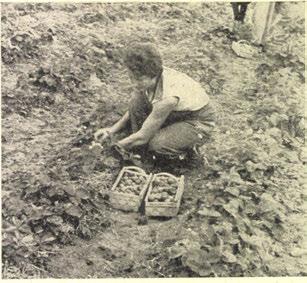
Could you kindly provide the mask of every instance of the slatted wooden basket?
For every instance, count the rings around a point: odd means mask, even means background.
[[[168,173],[162,172],[163,173],[154,174],[150,182],[147,194],[145,198],[145,214],[148,216],[157,216],[172,217],[177,215],[179,210],[180,205],[184,189],[184,176],[177,177],[173,175]],[[152,191],[153,187],[153,183],[158,176],[165,176],[171,178],[177,182],[177,190],[174,201],[170,202],[150,201],[148,199]]]
[[[112,207],[125,211],[130,211],[137,212],[143,201],[148,188],[150,182],[152,178],[152,173],[148,174],[142,169],[138,167],[134,166],[126,166],[128,167],[123,167],[118,176],[109,193],[109,200]],[[131,193],[121,192],[115,191],[125,173],[129,173],[136,176],[143,176],[147,178],[139,194],[140,195],[136,195]]]

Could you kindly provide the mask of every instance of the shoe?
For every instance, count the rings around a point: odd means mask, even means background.
[[[259,54],[263,52],[263,47],[260,45],[256,45],[249,42],[245,40],[240,40],[240,41],[232,43],[232,49],[237,56],[243,58],[250,59],[254,59],[258,58]]]

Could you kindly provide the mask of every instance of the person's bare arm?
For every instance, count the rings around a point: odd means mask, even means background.
[[[169,115],[175,108],[178,102],[178,98],[174,97],[170,97],[154,104],[152,112],[150,114],[144,122],[140,130],[137,132],[119,141],[118,144],[126,149],[132,148],[136,146],[147,144],[149,141],[161,127]]]
[[[129,111],[127,111],[121,118],[120,120],[116,122],[113,126],[100,129],[95,132],[94,136],[96,140],[100,140],[101,141],[105,140],[108,136],[118,132],[119,131],[124,128],[129,120]]]
[[[129,120],[129,112],[127,111],[122,117],[119,121],[118,121],[111,127],[112,131],[112,133],[115,133],[119,131],[124,128]]]

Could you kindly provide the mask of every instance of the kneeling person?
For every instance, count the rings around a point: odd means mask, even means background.
[[[146,147],[148,151],[173,158],[185,155],[188,150],[203,144],[209,136],[215,124],[214,111],[209,102],[209,98],[205,91],[200,84],[185,74],[170,68],[163,66],[161,57],[158,51],[150,44],[137,44],[132,46],[126,51],[124,61],[129,73],[129,76],[136,90],[134,97],[132,97],[128,110],[120,120],[111,127],[98,130],[95,134],[96,139],[102,135],[102,140],[116,133],[128,125],[129,121],[132,130],[131,134],[117,143],[118,146],[128,150],[139,147]]]

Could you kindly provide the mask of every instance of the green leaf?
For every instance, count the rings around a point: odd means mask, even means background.
[[[34,238],[32,234],[28,235],[21,239],[21,242],[24,244],[28,245],[33,244],[34,240]]]
[[[250,236],[245,233],[242,232],[238,234],[243,241],[244,242],[252,247],[256,247],[257,248],[262,247],[263,241],[264,243],[264,238],[260,237],[259,237],[255,235]]]
[[[219,197],[215,198],[215,199],[213,203],[213,205],[219,207],[225,205],[225,201],[226,202],[224,198],[220,197]]]
[[[116,158],[112,157],[109,157],[103,160],[103,164],[107,167],[113,169],[119,168],[120,166],[119,162]]]
[[[233,228],[233,224],[229,222],[225,221],[224,221],[220,223],[217,223],[219,224],[213,226],[215,232],[221,234],[225,235],[226,234],[231,233]]]
[[[27,198],[30,194],[34,194],[40,191],[41,190],[40,186],[30,186],[25,189],[26,197]]]
[[[63,196],[64,194],[64,192],[62,188],[56,187],[49,187],[46,192],[47,196],[51,198],[55,196]]]
[[[214,228],[210,225],[206,224],[202,224],[204,225],[201,225],[201,229],[200,236],[205,243],[208,244],[213,244],[215,242],[216,238],[216,234]]]
[[[56,236],[55,238],[51,233],[47,233],[43,235],[41,239],[41,243],[50,243],[56,240]]]
[[[292,248],[290,252],[290,255],[293,257],[301,257],[305,255],[307,255],[307,250],[302,248],[296,247],[294,248]]]
[[[23,223],[19,228],[18,226],[18,231],[23,233],[27,234],[31,233],[31,229],[29,225],[25,223]]]
[[[70,216],[74,216],[72,217],[80,218],[82,215],[82,210],[77,206],[71,206],[67,208],[66,207],[65,212]]]
[[[59,231],[61,231],[61,232],[66,234],[73,233],[75,231],[73,226],[71,224],[65,223],[64,224],[58,227]]]
[[[267,119],[271,124],[271,125],[275,127],[279,124],[280,120],[279,114],[275,112],[273,113],[272,113],[270,117],[267,117]]]
[[[31,221],[35,221],[40,220],[44,217],[42,211],[41,207],[34,207],[33,205],[33,210],[31,211],[31,215],[29,215],[29,220]]]
[[[234,187],[229,187],[224,190],[224,191],[229,193],[231,195],[237,197],[240,195],[240,190],[238,188]]]
[[[13,240],[10,238],[2,238],[2,248],[4,248],[12,245],[13,244],[14,244]]]
[[[76,191],[76,196],[81,199],[85,200],[90,199],[90,193],[85,189],[80,189]]]
[[[209,276],[212,272],[211,264],[207,261],[207,252],[206,252],[202,250],[189,250],[187,254],[182,257],[182,261],[183,265],[187,267],[193,271],[201,276]]]
[[[220,277],[229,277],[230,271],[229,272],[228,267],[226,264],[216,263],[218,264],[214,264],[212,267],[213,273],[214,271],[215,276]]]
[[[250,216],[251,215],[256,215],[258,210],[256,205],[251,201],[246,199],[245,204],[243,211],[245,214]]]
[[[281,141],[282,133],[280,129],[275,127],[271,128],[270,128],[266,130],[266,135],[269,135],[274,138],[278,141]]]
[[[232,184],[240,184],[244,183],[240,175],[241,174],[238,174],[235,167],[232,167],[230,170],[229,175],[229,179],[230,179]]]
[[[52,224],[58,226],[62,224],[63,222],[63,220],[61,216],[60,216],[55,215],[51,216],[46,219],[47,223]]]
[[[241,205],[241,202],[237,199],[232,199],[231,201],[226,204],[223,205],[224,210],[234,217],[236,218],[238,214],[240,205]]]
[[[78,227],[78,231],[81,237],[88,240],[92,238],[92,233],[90,229],[84,225],[81,225]]]
[[[72,205],[78,206],[80,204],[81,200],[77,195],[75,196],[71,196],[70,195],[69,200]]]
[[[217,248],[211,248],[211,249],[208,254],[207,257],[208,262],[211,264],[213,264],[221,261],[221,257],[222,255],[220,251],[220,247],[215,247]]]
[[[214,210],[210,210],[205,207],[201,208],[197,213],[198,215],[210,217],[217,218],[222,216],[219,212]]]
[[[44,230],[42,226],[40,225],[38,225],[34,227],[34,232],[37,234],[39,234],[43,232]]]
[[[76,192],[75,188],[71,185],[65,185],[63,188],[64,191],[70,196],[75,196]]]
[[[222,256],[222,260],[226,263],[235,263],[237,260],[236,256],[234,254],[229,251],[225,250],[224,252],[223,250]]]
[[[261,210],[263,213],[272,211],[276,210],[281,209],[281,207],[280,203],[275,200],[270,193],[263,193],[260,198],[261,198],[261,200],[259,206],[260,208],[261,206]]]
[[[245,166],[248,172],[250,172],[250,173],[255,171],[257,169],[257,165],[253,162],[249,160],[245,163]]]
[[[175,246],[168,248],[168,255],[170,259],[174,259],[182,256],[186,253],[186,248],[184,246],[180,246],[178,245],[176,246]]]

